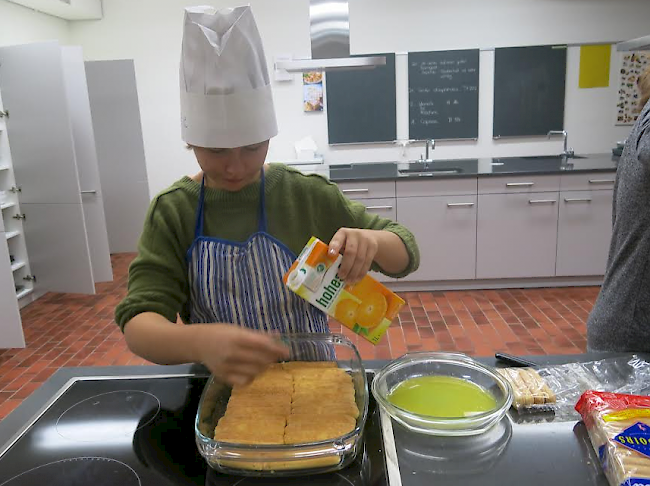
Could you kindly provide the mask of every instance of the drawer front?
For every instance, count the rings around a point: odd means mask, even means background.
[[[462,178],[460,179],[422,180],[401,180],[396,182],[396,189],[397,197],[412,197],[435,196],[477,195],[477,178]]]
[[[519,176],[491,177],[479,178],[478,183],[478,194],[498,194],[521,193],[546,192],[554,192],[559,191],[560,185],[560,175],[551,175],[549,176]]]
[[[360,200],[359,202],[365,205],[367,211],[370,213],[376,214],[381,217],[396,221],[397,217],[396,202],[396,198],[380,198],[378,199],[374,198],[372,199],[368,199]]]
[[[559,193],[542,193],[524,194],[492,194],[479,196],[477,224],[477,279],[485,279],[550,277],[555,275],[557,239]]]
[[[459,196],[413,197],[398,199],[398,221],[411,230],[420,246],[420,265],[418,271],[400,280],[411,281],[470,280],[475,278],[476,268],[476,231],[477,195]]]
[[[567,191],[594,190],[610,190],[614,187],[616,176],[616,172],[601,172],[597,173],[561,175],[561,191]]]
[[[338,185],[343,194],[350,199],[357,200],[373,198],[391,198],[395,197],[395,181],[366,182],[360,181],[358,182],[346,182],[338,183]]]

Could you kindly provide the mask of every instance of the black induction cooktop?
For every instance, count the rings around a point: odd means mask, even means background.
[[[209,468],[195,446],[194,421],[201,393],[208,377],[181,377],[114,379],[85,379],[76,381],[7,449],[0,456],[0,486],[32,486],[37,485],[60,486],[112,486],[241,485],[321,485],[384,486],[387,482],[378,408],[372,398],[364,435],[364,445],[355,462],[340,472],[308,477],[282,478],[247,478],[220,474]]]

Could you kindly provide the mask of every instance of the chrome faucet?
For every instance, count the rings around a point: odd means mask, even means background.
[[[552,135],[563,135],[563,151],[562,156],[567,157],[571,157],[574,155],[574,151],[568,148],[568,134],[566,130],[552,130],[547,133],[547,138],[550,139]]]
[[[431,160],[430,155],[430,151],[435,149],[435,140],[433,139],[427,139],[426,142],[426,154],[425,152],[427,162]]]
[[[423,157],[421,153],[420,157],[419,162],[424,164],[425,165],[425,169],[428,168],[428,163],[431,162],[431,158],[430,152],[435,149],[435,140],[433,139],[429,139],[425,140],[426,147],[425,152],[425,156]]]

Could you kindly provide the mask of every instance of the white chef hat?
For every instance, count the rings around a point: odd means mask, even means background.
[[[247,146],[268,140],[278,133],[269,76],[261,39],[250,6],[218,9],[207,6],[185,8],[185,15],[180,68],[181,116],[182,139],[188,144],[201,147],[228,148]]]

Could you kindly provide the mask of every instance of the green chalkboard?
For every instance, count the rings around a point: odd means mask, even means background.
[[[327,71],[325,82],[329,144],[384,142],[393,142],[396,138],[396,98],[395,53],[390,54],[378,54],[386,57],[386,65],[372,69],[332,71]]]

